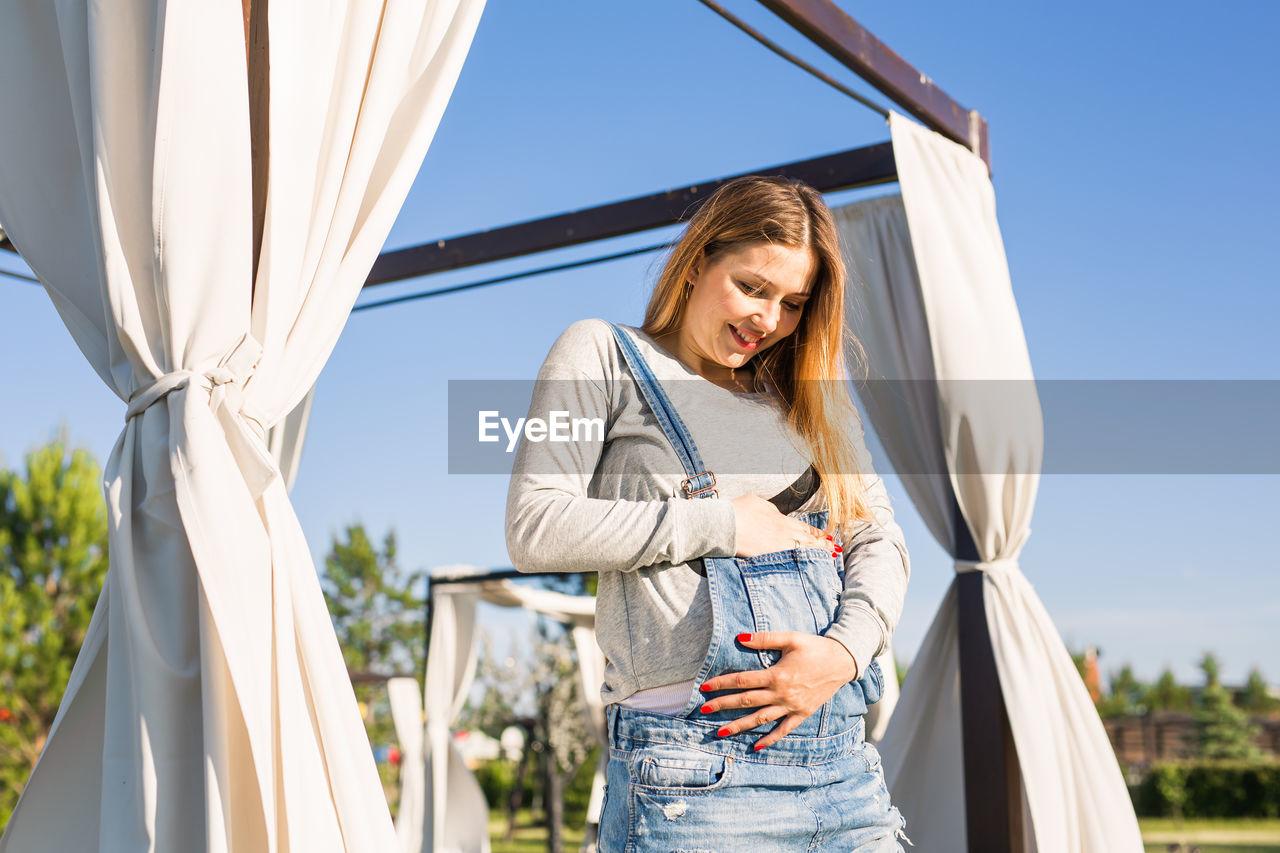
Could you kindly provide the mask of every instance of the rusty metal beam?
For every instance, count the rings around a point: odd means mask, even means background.
[[[674,224],[684,220],[715,189],[739,174],[664,192],[409,247],[380,254],[366,281],[365,287],[610,238]],[[763,169],[743,174],[776,175],[797,178],[824,192],[888,183],[897,179],[891,143],[880,143],[843,152]]]
[[[990,165],[989,141],[986,121],[975,111],[962,107],[932,81],[868,31],[830,0],[759,0],[763,5],[930,128],[971,149]]]

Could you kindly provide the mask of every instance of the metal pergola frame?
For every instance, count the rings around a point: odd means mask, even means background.
[[[970,572],[957,575],[959,657],[967,847],[969,851],[1024,851],[1020,770],[1001,690],[985,613],[982,573]],[[367,288],[412,278],[678,224],[708,195],[731,176],[631,199],[425,243],[380,254],[365,283]],[[765,7],[923,124],[972,150],[990,166],[988,124],[977,111],[964,108],[830,0],[758,0]],[[891,183],[898,179],[890,142],[766,168],[749,174],[795,176],[824,192]],[[266,0],[243,0],[252,105],[259,108],[269,97],[265,83],[268,46],[265,20]],[[967,525],[953,497],[956,558],[976,561],[979,555]],[[265,189],[265,157],[255,156],[255,249],[261,233],[261,211]],[[265,121],[252,125],[254,155],[267,150]],[[0,238],[0,249],[14,250],[9,240]],[[464,581],[441,578],[431,585]],[[513,575],[498,571],[487,579]]]
[[[505,568],[472,573],[446,574],[425,577],[426,591],[424,595],[424,662],[430,658],[430,639],[434,622],[435,602],[435,592],[438,587],[458,585],[479,585],[487,582],[520,579],[530,579],[536,577],[566,577],[574,573],[564,572],[541,573],[537,575],[521,572],[513,568]],[[353,683],[381,683],[395,677],[414,677],[413,673],[382,673],[352,670],[348,673]]]

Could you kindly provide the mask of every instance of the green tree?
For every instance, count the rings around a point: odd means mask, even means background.
[[[386,533],[380,550],[370,539],[361,523],[346,526],[341,539],[334,536],[321,582],[346,665],[353,675],[356,698],[360,703],[371,745],[376,746],[397,742],[382,676],[413,673],[421,684],[425,659],[424,602],[419,592],[425,572],[402,570],[396,562],[396,538],[393,530]],[[379,766],[388,800],[394,810],[398,802],[398,770],[387,765]]]
[[[1220,684],[1220,666],[1216,656],[1209,652],[1205,652],[1198,666],[1204,675],[1206,687],[1212,687]]]
[[[1259,760],[1262,756],[1261,750],[1253,743],[1259,730],[1249,719],[1247,713],[1233,704],[1230,691],[1217,682],[1208,685],[1201,693],[1201,705],[1196,714],[1202,757],[1214,759]]]
[[[533,679],[537,696],[538,722],[535,731],[538,739],[545,747],[542,753],[545,787],[544,806],[548,829],[548,853],[561,853],[563,846],[565,789],[590,752],[591,740],[582,712],[583,702],[576,654],[563,628],[546,617],[539,616],[539,633]]]
[[[1258,669],[1254,668],[1250,672],[1245,686],[1239,697],[1239,706],[1252,714],[1267,715],[1280,708],[1280,701],[1271,695],[1267,683]]]
[[[105,577],[108,562],[107,523],[99,466],[90,453],[81,449],[69,450],[63,438],[25,455],[25,473],[0,469],[0,828],[5,825],[47,737]]]
[[[1146,712],[1144,701],[1147,690],[1136,678],[1130,666],[1127,665],[1111,677],[1109,694],[1098,703],[1099,714],[1104,718],[1139,715]]]
[[[346,526],[343,541],[334,536],[321,581],[347,666],[352,671],[388,674],[413,672],[419,674],[425,658],[424,602],[419,591],[426,572],[401,570],[396,561],[397,550],[394,530],[386,533],[380,551],[371,541],[362,524]]]
[[[1149,710],[1184,711],[1189,711],[1193,708],[1192,694],[1191,690],[1184,686],[1178,685],[1174,676],[1170,669],[1166,668],[1155,684],[1150,687],[1145,693],[1143,703]]]

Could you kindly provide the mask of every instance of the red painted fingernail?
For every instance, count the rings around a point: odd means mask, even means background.
[[[830,534],[826,534],[826,539],[830,541],[834,541],[834,536]]]
[[[764,748],[764,744],[757,744],[753,746],[753,751],[758,751]]]
[[[752,641],[752,633],[739,633],[736,638],[738,642],[745,643]]]
[[[704,714],[710,713],[714,710],[710,704],[705,704],[701,706],[700,712]]]
[[[703,691],[708,691],[713,690],[709,682],[701,685],[700,690]]]
[[[834,559],[835,558],[838,556],[838,552],[833,551],[831,555]]]
[[[717,732],[718,737],[723,737],[728,735],[731,733],[728,727],[721,727]]]
[[[836,553],[842,553],[843,549],[840,545],[837,545],[833,546]]]

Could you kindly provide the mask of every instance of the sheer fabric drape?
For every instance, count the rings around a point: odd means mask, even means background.
[[[404,804],[399,819],[405,853],[488,853],[488,807],[478,783],[454,745],[450,727],[464,706],[476,671],[476,608],[480,592],[470,585],[432,594],[432,614],[424,697],[425,719],[425,782],[421,787],[402,770],[402,797],[404,785],[425,788],[419,847],[413,845],[412,832],[403,826],[419,808],[413,803]]]
[[[1142,850],[1137,823],[1119,768],[1092,703],[1050,618],[1017,563],[1028,534],[1043,450],[1041,412],[995,213],[994,193],[984,165],[973,153],[894,113],[889,120],[902,195],[851,205],[836,211],[857,291],[851,294],[852,322],[867,350],[871,376],[863,399],[875,429],[930,531],[954,557],[953,495],[977,545],[981,561],[956,564],[957,571],[982,571],[988,625],[1022,774],[1029,849],[1044,851]],[[916,657],[881,745],[891,796],[907,818],[909,834],[921,849],[948,849],[965,832],[955,587],[952,583]]]
[[[270,3],[270,172],[261,256],[254,281],[249,108],[241,5],[124,0],[110,4],[8,0],[0,5],[0,79],[20,81],[22,121],[0,123],[0,218],[94,369],[125,403],[125,427],[104,470],[110,529],[110,570],[47,745],[0,844],[0,851],[322,851],[391,849],[393,829],[308,549],[266,439],[266,431],[297,405],[315,382],[418,168],[455,82],[480,14],[482,2],[384,2],[324,7],[295,0]]]

